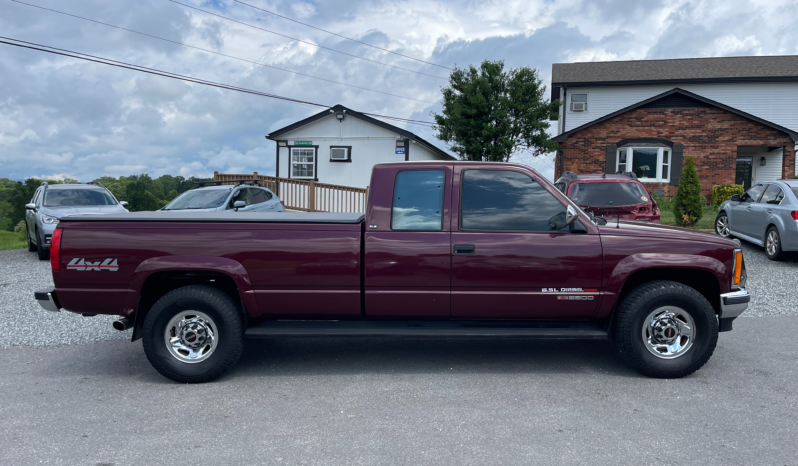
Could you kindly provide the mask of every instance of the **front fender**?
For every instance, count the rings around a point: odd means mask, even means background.
[[[128,303],[127,309],[136,309],[139,297],[144,283],[152,274],[160,272],[188,270],[197,271],[209,271],[223,273],[233,279],[239,290],[241,299],[247,313],[251,317],[259,317],[260,313],[250,279],[246,270],[239,262],[228,258],[209,256],[185,256],[175,255],[171,256],[156,257],[145,260],[137,267],[131,279],[131,288],[136,291],[131,298],[134,302]]]
[[[728,273],[726,265],[714,258],[706,256],[690,254],[642,253],[628,256],[617,263],[608,278],[604,296],[597,314],[598,319],[608,317],[616,306],[618,298],[626,282],[633,274],[641,271],[659,269],[689,269],[705,271],[713,274],[720,283]]]

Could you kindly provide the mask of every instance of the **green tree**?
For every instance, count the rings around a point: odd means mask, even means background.
[[[439,139],[447,143],[461,160],[507,162],[514,153],[526,151],[535,156],[556,150],[558,146],[548,135],[549,119],[557,113],[560,101],[547,102],[545,94],[546,89],[539,78],[537,70],[527,67],[504,70],[504,62],[484,60],[478,68],[471,65],[466,69],[457,68],[451,73],[448,86],[442,89],[443,99],[442,114],[432,113],[436,121]]]
[[[165,205],[163,201],[155,197],[152,193],[147,190],[146,181],[136,181],[129,184],[126,189],[127,199],[130,211],[153,211],[159,209]]]
[[[701,186],[693,157],[687,157],[685,161],[683,171],[679,183],[676,194],[673,199],[673,211],[676,224],[683,226],[690,226],[695,224],[701,219],[705,205],[704,199],[701,194]]]

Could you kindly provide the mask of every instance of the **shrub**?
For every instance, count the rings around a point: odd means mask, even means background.
[[[712,207],[719,208],[722,203],[730,199],[732,195],[737,194],[743,195],[744,191],[744,185],[728,184],[730,185],[716,185],[712,187],[711,193]]]
[[[701,219],[706,202],[701,195],[701,187],[693,157],[687,157],[684,166],[682,174],[677,190],[676,194],[673,199],[673,209],[674,219],[677,225],[684,226],[690,226],[695,224]]]
[[[21,220],[14,228],[14,232],[18,233],[22,233],[25,232],[26,228],[27,228],[25,220]]]

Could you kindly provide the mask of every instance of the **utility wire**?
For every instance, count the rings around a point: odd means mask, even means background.
[[[394,94],[350,84],[339,82],[332,80],[285,69],[237,57],[187,44],[169,39],[107,23],[76,15],[28,3],[18,0],[10,0],[13,2],[72,17],[91,22],[145,36],[190,48],[257,65],[299,75],[332,83],[395,97],[426,103],[434,104],[436,102],[427,101]]]
[[[433,75],[381,62],[345,52],[306,41],[289,36],[273,31],[256,26],[205,10],[174,0],[167,0],[169,1],[186,7],[195,10],[233,22],[249,27],[264,31],[302,43],[315,47],[327,50],[381,65],[430,77],[442,80],[448,80],[448,78]]]
[[[400,56],[409,59],[430,65],[450,70],[454,69],[409,56],[370,44],[348,37],[305,23],[299,21],[277,13],[272,11],[266,10],[239,0],[233,0],[236,2],[250,7],[273,15],[323,32],[351,41],[364,45],[375,48],[382,51]]]
[[[0,43],[43,52],[102,64],[184,81],[230,90],[311,106],[328,108],[332,106],[277,95],[201,79],[170,72],[105,58],[83,53],[2,36],[0,36]],[[433,125],[434,123],[370,113],[364,113],[365,115],[413,124]]]

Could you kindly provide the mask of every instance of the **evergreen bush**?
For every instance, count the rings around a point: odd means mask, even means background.
[[[687,156],[677,190],[676,194],[673,199],[673,209],[674,219],[677,225],[688,227],[695,224],[701,219],[706,203],[701,194],[701,185],[698,177],[694,159]]]

